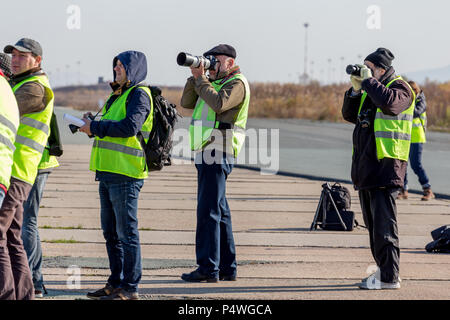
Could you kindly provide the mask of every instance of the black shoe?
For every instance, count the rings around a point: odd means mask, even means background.
[[[116,289],[111,286],[112,285],[107,284],[106,283],[105,287],[94,292],[89,292],[87,293],[87,297],[93,299],[98,300],[102,298],[110,295],[119,289]]]
[[[190,273],[185,273],[181,275],[182,280],[189,282],[201,282],[205,281],[209,283],[214,283],[218,282],[218,278],[214,277],[210,277],[202,274],[197,270],[194,271]]]
[[[129,292],[123,289],[119,288],[120,289],[116,289],[109,295],[101,297],[100,300],[139,300],[139,296],[138,292]]]
[[[219,280],[222,281],[236,281],[237,277],[236,275],[223,275],[219,274]]]

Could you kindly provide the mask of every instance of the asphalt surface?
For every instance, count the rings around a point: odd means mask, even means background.
[[[369,239],[366,229],[359,227],[350,232],[309,230],[319,199],[322,181],[276,175],[263,175],[258,172],[241,168],[234,168],[227,181],[227,198],[231,209],[238,264],[238,280],[214,283],[185,283],[179,276],[196,268],[195,249],[197,172],[193,164],[185,164],[175,158],[173,165],[159,172],[153,172],[145,182],[140,194],[138,215],[143,271],[139,289],[142,299],[158,300],[213,299],[314,300],[341,299],[351,300],[372,299],[400,300],[407,299],[429,300],[450,299],[450,254],[429,254],[423,248],[431,240],[430,231],[448,222],[450,215],[450,201],[437,199],[427,202],[420,201],[419,195],[412,195],[407,201],[398,201],[398,225],[400,236],[400,274],[403,280],[401,290],[377,291],[362,291],[356,285],[375,266],[369,247]],[[44,299],[86,299],[86,293],[101,288],[109,276],[107,254],[100,222],[100,204],[97,183],[89,169],[90,146],[66,144],[60,167],[50,175],[46,185],[39,213],[38,223],[44,258],[44,281],[49,293]],[[356,192],[351,189],[352,208],[359,223],[363,222]]]
[[[265,172],[279,172],[324,180],[342,180],[350,183],[352,145],[351,144],[353,125],[349,124],[290,119],[249,119],[247,129],[256,129],[257,138],[247,138],[245,147],[238,158],[238,164],[255,168],[263,168]],[[427,136],[428,142],[424,145],[423,164],[428,175],[434,192],[450,198],[450,133],[428,132]],[[55,108],[59,121],[63,142],[69,144],[89,144],[93,142],[84,134],[77,133],[73,135],[62,120],[62,114],[67,113],[81,117],[83,113],[65,108]],[[190,158],[194,154],[189,152],[189,140],[187,136],[190,118],[186,117],[180,120],[176,127],[183,130],[174,143],[174,151],[179,150],[181,145],[186,152],[177,152],[177,156]],[[413,191],[422,192],[417,176],[408,168],[410,188]],[[277,149],[270,149],[274,138],[274,146],[278,145]],[[264,141],[267,141],[268,149],[262,148]],[[257,155],[255,159],[249,159],[252,152]]]

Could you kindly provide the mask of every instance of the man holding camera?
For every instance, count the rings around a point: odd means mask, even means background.
[[[153,103],[149,87],[139,85],[147,77],[147,60],[143,53],[135,51],[125,51],[113,59],[113,67],[114,81],[111,85],[113,92],[103,107],[101,121],[93,121],[90,113],[85,114],[84,119],[85,125],[78,129],[90,136],[95,136],[91,155],[90,170],[96,172],[96,179],[99,183],[99,190],[101,206],[101,224],[109,260],[111,274],[105,287],[86,295],[91,299],[114,300],[135,300],[139,299],[138,286],[142,275],[141,252],[138,227],[138,200],[140,191],[148,174],[144,152],[136,135],[141,132],[147,144],[153,123]]]
[[[395,69],[391,66],[394,56],[388,49],[380,48],[365,58],[364,65],[357,65],[360,70],[358,75],[351,75],[352,88],[345,95],[342,111],[344,119],[355,124],[353,135],[353,151],[351,177],[355,187],[358,191],[364,220],[369,232],[371,250],[378,267],[377,272],[364,279],[359,286],[362,289],[400,289],[399,266],[399,257],[400,253],[398,236],[396,202],[397,195],[403,186],[409,152],[414,108],[415,94],[406,81],[395,75]]]
[[[198,174],[197,216],[196,239],[196,252],[198,268],[190,273],[185,273],[180,277],[184,280],[190,282],[200,282],[235,281],[237,274],[237,268],[235,246],[232,232],[231,215],[226,196],[226,180],[232,170],[234,162],[245,141],[245,132],[250,96],[250,89],[246,79],[235,64],[236,52],[231,45],[221,44],[204,53],[204,56],[215,62],[209,69],[209,79],[205,74],[205,69],[203,64],[196,68],[191,67],[192,76],[187,80],[181,100],[181,106],[190,109],[194,109],[190,129],[190,142],[192,150],[197,151],[195,162]]]
[[[46,75],[41,69],[42,55],[42,48],[38,42],[32,39],[22,38],[14,45],[9,45],[4,48],[4,52],[12,55],[11,65],[13,74],[10,80],[17,102],[21,118],[15,142],[14,162],[12,167],[11,182],[7,195],[0,211],[0,283],[4,284],[0,291],[0,299],[33,299],[35,295],[34,288],[27,256],[28,250],[24,249],[25,244],[22,240],[22,223],[28,221],[27,215],[32,214],[36,218],[37,210],[32,212],[28,210],[24,213],[24,203],[27,199],[32,189],[41,194],[46,180],[37,179],[39,168],[47,169],[56,165],[55,160],[51,158],[46,147],[50,131],[50,123],[53,112],[54,95]],[[36,240],[35,238],[33,248],[25,247],[35,254],[34,258],[42,260],[42,253],[35,250]],[[37,235],[37,223],[35,218],[33,222],[33,234]],[[24,229],[28,227],[24,225]]]

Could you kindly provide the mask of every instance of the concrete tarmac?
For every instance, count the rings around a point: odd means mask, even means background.
[[[377,291],[362,291],[355,286],[375,264],[370,252],[367,230],[360,227],[351,232],[309,231],[320,195],[322,181],[274,175],[262,175],[257,171],[235,168],[229,178],[227,185],[227,197],[231,208],[238,263],[238,280],[234,282],[204,283],[186,283],[180,279],[180,275],[195,268],[196,169],[193,164],[180,164],[176,161],[173,165],[151,174],[144,184],[139,201],[139,224],[143,261],[143,275],[139,290],[142,299],[331,299],[384,299],[391,300],[414,299],[450,299],[450,254],[427,254],[423,247],[431,240],[430,231],[450,221],[450,201],[438,199],[427,202],[420,201],[419,195],[412,195],[409,200],[398,201],[398,216],[401,252],[400,274],[403,280],[401,290]],[[44,281],[49,292],[44,299],[86,299],[86,293],[103,287],[109,274],[107,255],[101,228],[98,183],[94,181],[94,173],[89,171],[90,145],[66,144],[60,167],[50,175],[45,190],[38,219],[44,257]],[[352,210],[356,212],[356,219],[363,224],[358,198],[350,185],[345,185],[352,191]]]
[[[286,172],[303,176],[341,180],[350,182],[353,125],[345,123],[333,123],[295,119],[248,119],[247,129],[253,129],[258,130],[256,138],[251,139],[249,133],[245,146],[239,156],[238,161],[246,167],[262,167],[272,171]],[[434,192],[450,200],[450,133],[427,132],[427,142],[424,146],[422,160]],[[65,144],[92,144],[91,140],[84,134],[71,134],[67,127],[62,120],[62,114],[67,113],[77,116],[81,116],[82,112],[66,108],[55,108],[59,121],[62,138]],[[189,150],[189,140],[187,136],[190,117],[180,118],[176,128],[184,130],[184,136],[178,135],[174,144],[174,150]],[[408,170],[409,188],[417,192],[423,191],[417,177],[409,166]],[[277,152],[270,150],[272,139],[278,133],[278,145]],[[256,149],[255,143],[259,143],[255,159],[250,159],[250,153]],[[176,152],[178,156],[192,157],[191,152]],[[267,142],[269,149],[262,152],[261,143]]]

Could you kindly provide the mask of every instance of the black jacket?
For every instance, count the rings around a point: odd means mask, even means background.
[[[368,93],[360,114],[366,114],[365,119],[369,122],[369,127],[364,127],[358,118],[358,114],[361,98],[361,94],[352,97],[352,89],[346,92],[342,109],[342,114],[344,119],[355,124],[353,135],[353,152],[351,174],[352,180],[356,189],[368,189],[382,187],[404,187],[404,178],[407,166],[407,162],[396,159],[386,158],[379,161],[377,157],[374,129],[374,122],[377,108],[380,108],[384,114],[394,116],[399,114],[405,110],[411,105],[413,97],[412,93],[408,86],[405,82],[400,80],[396,81],[387,89],[386,86],[395,76],[395,70],[391,67],[379,81],[374,78],[365,79],[362,83],[362,89]]]

